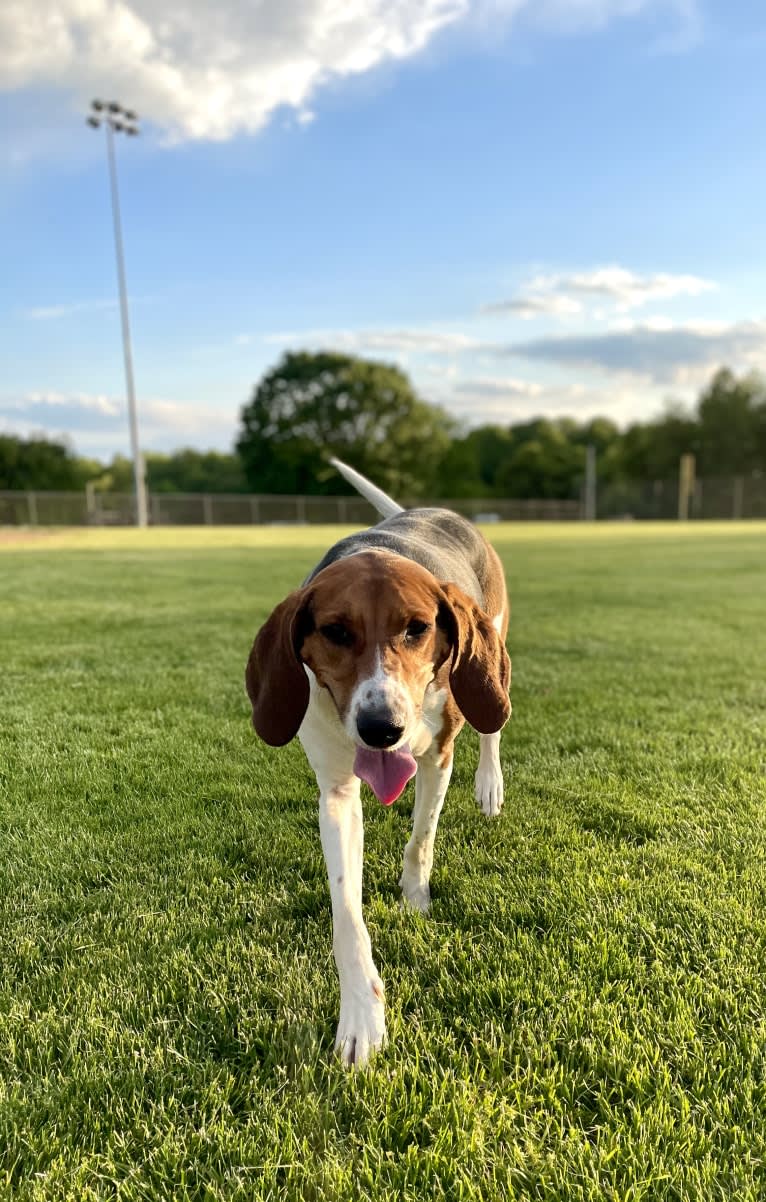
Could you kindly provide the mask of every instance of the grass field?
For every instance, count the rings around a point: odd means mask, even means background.
[[[432,914],[427,920],[399,909],[397,884],[412,790],[389,811],[366,798],[365,912],[387,995],[390,1044],[366,1073],[345,1074],[331,1056],[339,996],[332,959],[329,899],[318,835],[314,782],[297,744],[276,752],[256,742],[243,689],[244,662],[257,625],[338,535],[337,529],[73,532],[8,539],[0,555],[0,1197],[11,1199],[405,1199],[635,1202],[654,1199],[763,1201],[766,1181],[766,526],[493,527],[488,530],[503,557],[512,594],[513,718],[503,738],[507,801],[500,820],[484,820],[471,797],[477,738],[465,731],[437,839]]]

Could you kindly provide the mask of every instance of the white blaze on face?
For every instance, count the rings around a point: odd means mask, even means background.
[[[401,742],[407,742],[407,736],[414,719],[414,708],[409,692],[399,678],[385,671],[381,663],[380,648],[376,652],[374,669],[371,675],[359,681],[352,695],[344,723],[347,733],[355,742],[359,742],[357,720],[364,711],[383,712],[389,715],[393,725],[404,727]]]

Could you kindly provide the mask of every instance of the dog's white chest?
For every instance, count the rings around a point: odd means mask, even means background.
[[[444,707],[447,699],[447,690],[430,684],[426,690],[422,707],[421,716],[410,743],[412,754],[416,757],[423,755],[429,748],[431,744],[442,728]]]

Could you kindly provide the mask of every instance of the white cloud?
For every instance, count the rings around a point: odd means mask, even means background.
[[[420,51],[439,30],[466,15],[470,0],[421,0],[416,6],[408,0],[335,0],[222,0],[214,5],[205,0],[50,0],[6,0],[0,9],[0,76],[6,89],[35,85],[58,85],[86,104],[93,95],[118,96],[177,138],[225,139],[238,132],[258,132],[280,106],[292,107],[303,122],[311,119],[309,99],[328,78],[361,74],[386,61],[406,58]]]
[[[19,396],[0,396],[0,427],[26,436],[41,431],[51,436],[71,438],[77,446],[90,447],[99,454],[110,455],[116,450],[127,450],[129,440],[126,405],[122,399],[98,394],[31,391]],[[199,448],[211,446],[226,449],[231,447],[238,419],[237,407],[224,408],[161,398],[138,399],[138,411],[140,440],[144,449],[172,449],[182,445],[192,445]]]
[[[548,0],[543,4],[526,0],[340,0],[220,0],[214,5],[205,0],[6,0],[0,8],[0,86],[7,90],[33,86],[60,88],[83,106],[94,96],[115,94],[176,139],[226,139],[237,133],[257,133],[281,105],[295,110],[299,122],[307,123],[313,115],[310,101],[328,80],[364,73],[385,62],[402,60],[421,52],[440,31],[473,17],[488,23],[505,22],[523,10],[552,32],[567,33],[597,29],[611,21],[656,8],[676,16],[693,7],[693,0]]]
[[[565,295],[542,291],[536,294],[532,291],[505,301],[495,302],[482,306],[481,313],[490,315],[508,313],[525,321],[547,316],[566,317],[581,313],[583,308],[581,302]]]
[[[689,274],[654,273],[641,275],[615,264],[586,272],[563,275],[538,276],[530,284],[531,288],[544,294],[575,295],[610,299],[622,310],[628,310],[658,300],[665,300],[680,296],[696,296],[715,289],[716,285],[713,281]]]
[[[554,418],[568,416],[583,421],[596,416],[607,416],[619,424],[646,417],[647,412],[660,412],[663,399],[662,393],[654,389],[610,382],[604,387],[575,384],[551,385],[528,381],[479,378],[465,378],[451,391],[432,397],[470,426],[490,423],[506,425],[539,417]]]
[[[454,393],[461,396],[488,398],[496,397],[504,399],[521,397],[526,398],[532,398],[539,397],[544,391],[542,384],[512,377],[482,377],[470,378],[457,382],[454,387]]]
[[[118,302],[116,298],[110,299],[99,299],[59,303],[32,307],[22,310],[22,316],[28,320],[41,321],[62,319],[86,313],[93,313],[109,311],[117,308]],[[131,306],[153,302],[156,298],[149,296],[130,296],[128,299]]]
[[[618,265],[612,265],[583,272],[567,274],[559,273],[535,275],[523,285],[520,293],[511,299],[484,305],[481,311],[486,314],[508,313],[526,320],[537,317],[568,317],[583,312],[585,299],[611,303],[618,313],[625,313],[651,302],[669,300],[681,296],[698,296],[717,288],[714,282],[695,275],[665,273],[639,274]]]
[[[479,340],[461,333],[436,331],[426,328],[357,331],[345,330],[316,330],[273,333],[263,337],[266,343],[287,346],[294,348],[310,346],[352,352],[362,351],[403,355],[413,353],[450,355],[481,348],[482,344]]]
[[[140,420],[145,431],[160,434],[163,439],[182,437],[191,439],[195,446],[206,445],[211,437],[218,445],[222,439],[227,447],[231,443],[238,415],[238,408],[234,405],[229,410],[215,406],[195,404],[163,399],[151,399],[140,404],[139,409]]]
[[[93,312],[114,309],[117,304],[117,300],[98,300],[50,305],[34,307],[24,310],[23,316],[32,320],[47,320],[64,318],[86,312]]]
[[[718,367],[724,365],[740,370],[766,365],[766,320],[741,321],[732,323],[692,322],[674,324],[664,321],[638,324],[604,332],[542,338],[495,348],[497,354],[572,368],[591,369],[618,376],[628,375],[661,384],[700,384]]]
[[[534,20],[538,25],[558,33],[571,33],[600,30],[614,20],[635,18],[649,9],[668,10],[675,19],[674,34],[669,36],[678,37],[692,29],[699,30],[699,19],[695,0],[610,0],[537,0],[534,9]]]
[[[121,409],[121,402],[101,394],[92,394],[80,393],[66,394],[53,391],[31,391],[20,397],[0,397],[0,413],[18,413],[29,417],[50,412],[58,418],[66,410],[95,414],[110,418],[117,416]]]

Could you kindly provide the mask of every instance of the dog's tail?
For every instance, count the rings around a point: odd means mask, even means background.
[[[368,501],[369,501],[382,517],[390,517],[403,511],[402,507],[358,472],[333,456],[329,461],[349,483]]]

